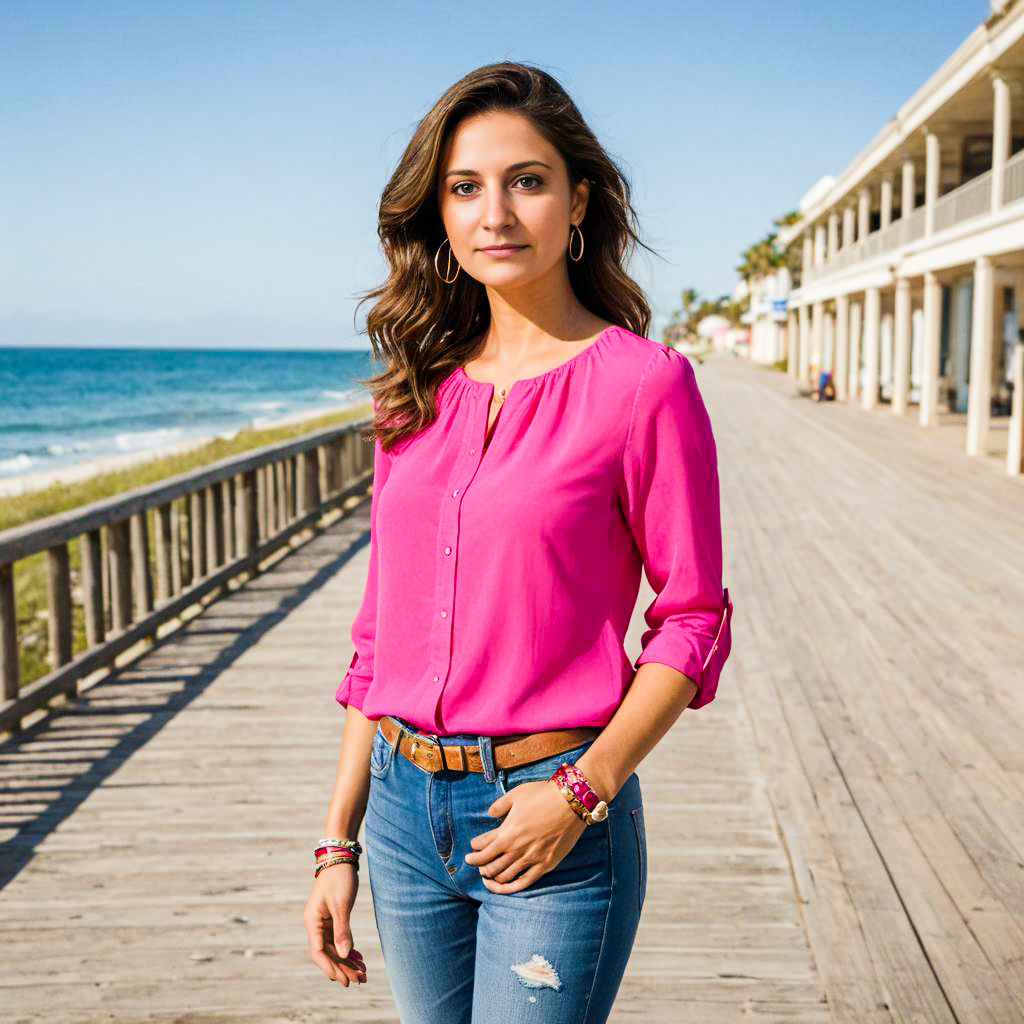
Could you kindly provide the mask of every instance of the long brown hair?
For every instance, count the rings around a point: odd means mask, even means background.
[[[356,309],[368,299],[378,298],[365,320],[375,357],[387,365],[385,372],[360,382],[369,387],[377,410],[371,432],[386,450],[430,424],[437,415],[435,400],[438,385],[457,367],[471,360],[491,319],[485,287],[464,272],[446,285],[435,271],[434,258],[446,235],[438,209],[437,188],[441,155],[460,123],[468,117],[497,109],[524,115],[561,155],[567,167],[570,191],[585,177],[592,183],[584,224],[586,239],[584,259],[568,262],[570,284],[579,300],[592,313],[646,337],[652,315],[644,293],[623,267],[636,244],[653,252],[639,237],[629,182],[600,144],[563,88],[550,74],[526,63],[504,62],[478,67],[451,86],[419,123],[380,199],[378,233],[391,270],[385,284],[364,293]]]

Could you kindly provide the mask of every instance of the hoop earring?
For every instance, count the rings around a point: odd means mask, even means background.
[[[570,259],[577,263],[582,258],[584,250],[584,239],[581,231],[578,225],[574,224],[570,228],[569,245],[568,249]],[[572,256],[573,229],[575,230],[580,240],[579,256]]]
[[[452,257],[450,242],[446,237],[439,246],[434,259],[434,265],[436,274],[445,284],[452,284],[457,277],[461,266],[456,261],[456,270],[454,275],[449,278],[442,275],[438,267],[438,259],[441,250],[447,241],[449,245],[449,250],[448,259],[446,265],[446,272],[450,272]]]

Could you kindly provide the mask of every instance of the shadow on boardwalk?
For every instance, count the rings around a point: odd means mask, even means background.
[[[173,640],[85,694],[0,747],[5,793],[0,816],[0,889],[4,888],[33,857],[38,843],[71,816],[89,796],[205,692],[231,666],[348,563],[369,537],[364,514],[344,522],[327,536],[317,538],[315,545],[290,556],[284,571],[261,577],[188,624]],[[256,706],[240,704],[220,710],[242,714]],[[284,572],[294,581],[288,585]]]
[[[696,369],[719,440],[728,585],[736,603],[733,653],[714,704],[683,717],[639,769],[647,800],[649,885],[638,937],[612,1020],[721,1022],[1008,1021],[1023,1019],[1024,822],[1019,812],[1024,784],[1021,608],[1024,604],[1024,541],[1018,528],[1024,490],[998,473],[879,413],[796,399],[785,376],[716,358]],[[348,990],[327,981],[308,958],[301,918],[312,875],[311,853],[332,785],[343,716],[332,695],[351,653],[348,628],[366,582],[368,504],[204,613],[131,667],[0,750],[0,869],[0,1000],[8,1022],[395,1022],[364,869],[353,923],[357,946],[367,958],[369,985]],[[635,657],[650,591],[644,586],[626,649]]]

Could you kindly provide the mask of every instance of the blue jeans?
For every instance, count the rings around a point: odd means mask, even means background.
[[[378,729],[372,746],[370,791],[365,820],[365,853],[375,917],[390,985],[402,1024],[599,1024],[608,1018],[632,948],[646,890],[646,842],[640,781],[634,772],[609,804],[608,818],[587,827],[564,860],[518,893],[494,894],[483,885],[479,866],[464,863],[473,836],[497,827],[501,820],[487,815],[488,805],[519,783],[548,778],[562,760],[574,763],[594,741],[514,769],[496,771],[490,737],[465,734],[440,737],[442,744],[480,744],[484,773],[446,769],[431,773],[406,760]]]

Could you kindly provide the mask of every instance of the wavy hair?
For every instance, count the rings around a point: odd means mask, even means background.
[[[597,140],[568,94],[549,73],[524,63],[502,62],[478,67],[451,86],[420,121],[384,191],[379,205],[378,232],[391,273],[382,285],[363,293],[356,309],[369,299],[378,299],[366,317],[366,327],[375,357],[386,364],[385,372],[361,381],[372,393],[376,415],[368,436],[378,438],[386,452],[436,419],[436,388],[454,369],[471,361],[491,318],[485,287],[465,272],[446,285],[435,271],[434,258],[446,235],[439,209],[437,186],[441,156],[460,123],[468,117],[491,111],[512,111],[523,115],[563,157],[572,191],[583,177],[592,182],[585,217],[586,238],[585,255],[578,263],[568,259],[569,281],[579,301],[592,313],[643,336],[647,334],[652,313],[643,291],[623,268],[636,245],[649,248],[639,237],[629,182]]]

